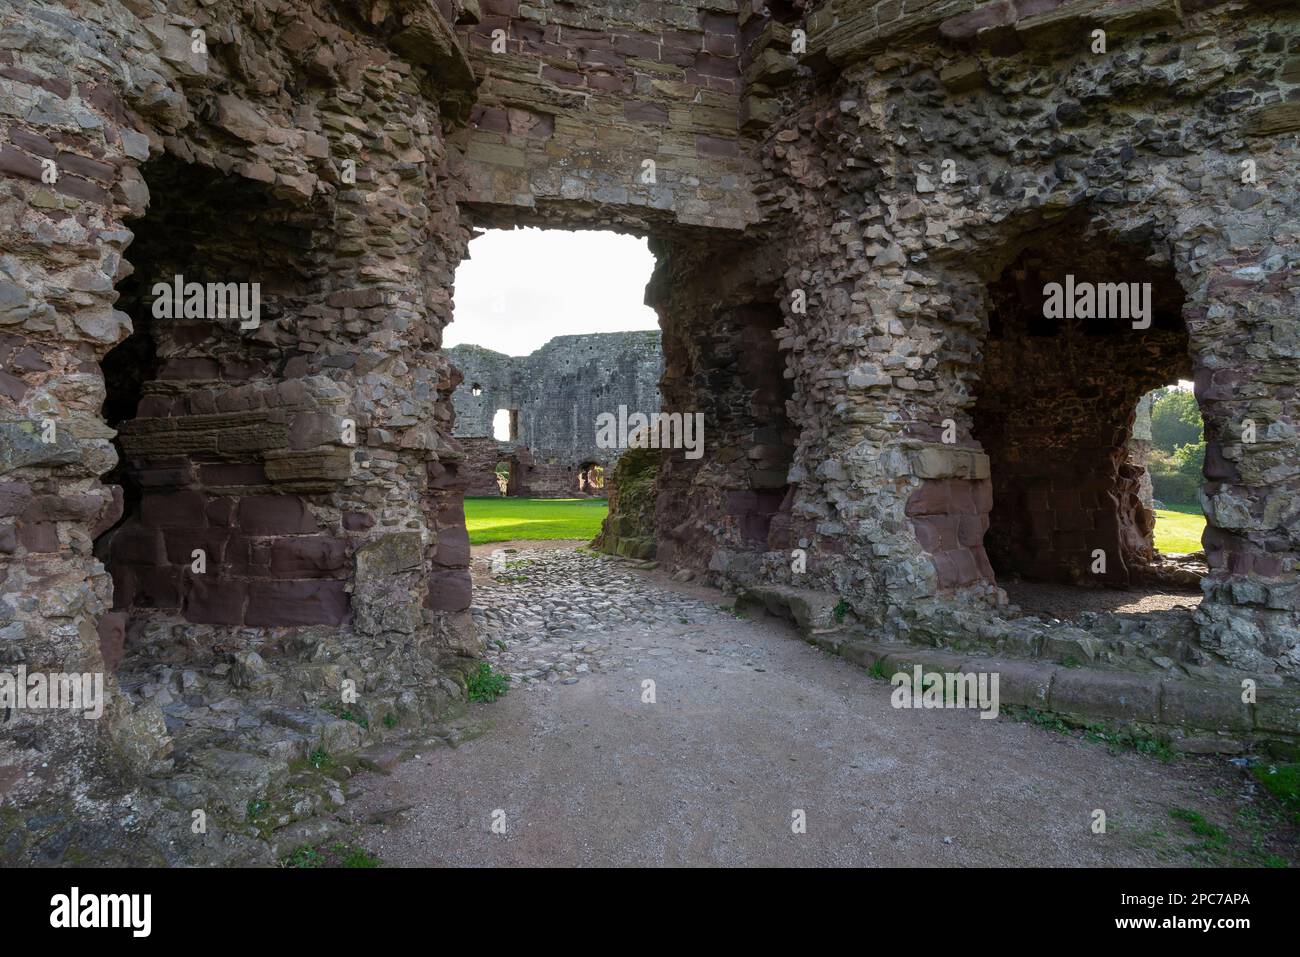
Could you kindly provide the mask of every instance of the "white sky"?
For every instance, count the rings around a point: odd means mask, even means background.
[[[491,230],[470,242],[469,255],[456,272],[453,322],[446,328],[445,346],[471,343],[510,355],[527,355],[557,335],[653,329],[659,328],[656,313],[641,302],[655,262],[645,239],[603,231],[577,231],[529,229]]]

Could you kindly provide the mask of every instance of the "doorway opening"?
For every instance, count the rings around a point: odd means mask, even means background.
[[[1150,246],[1128,244],[1069,225],[1038,236],[988,285],[988,329],[973,416],[973,434],[989,457],[993,494],[982,544],[997,580],[1022,612],[1066,619],[1085,611],[1148,611],[1196,605],[1201,597],[1196,585],[1170,583],[1149,572],[1155,564],[1155,513],[1145,491],[1150,480],[1134,439],[1143,397],[1152,390],[1191,376],[1188,335],[1182,317],[1184,295],[1171,265],[1155,256]]]

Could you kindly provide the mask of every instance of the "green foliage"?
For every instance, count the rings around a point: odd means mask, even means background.
[[[1172,454],[1165,454],[1154,450],[1147,460],[1147,469],[1151,477],[1154,497],[1162,503],[1190,506],[1196,505],[1198,501],[1197,493],[1201,483],[1201,464],[1204,458],[1204,443],[1197,446],[1182,446]]]
[[[836,624],[843,623],[846,615],[850,608],[849,604],[842,598],[834,608],[832,613]]]
[[[1198,812],[1182,808],[1174,808],[1169,811],[1171,817],[1187,824],[1192,833],[1203,839],[1200,843],[1189,845],[1185,849],[1196,857],[1212,857],[1227,850],[1229,843],[1229,838],[1226,831],[1208,821]]]
[[[1205,442],[1201,441],[1193,444],[1181,445],[1174,452],[1171,458],[1174,466],[1181,473],[1192,476],[1199,482],[1203,475],[1203,467],[1205,455]]]
[[[317,770],[324,770],[333,766],[334,762],[325,750],[318,748],[309,755],[308,760],[308,764],[313,768]]]
[[[491,665],[487,662],[481,662],[476,670],[470,673],[467,678],[467,688],[469,700],[473,702],[491,702],[508,693],[509,676],[493,672]]]
[[[316,869],[325,868],[379,868],[383,862],[362,848],[343,842],[335,842],[327,845],[305,845],[297,849],[281,861],[281,866],[288,868]]]
[[[323,708],[329,713],[344,720],[352,722],[367,730],[369,726],[369,722],[367,718],[362,715],[355,713],[343,706],[337,703],[330,703]]]
[[[1168,454],[1173,454],[1180,446],[1197,444],[1203,441],[1203,423],[1195,397],[1189,390],[1173,389],[1158,396],[1152,404],[1152,441],[1154,448]]]
[[[1262,762],[1252,765],[1251,770],[1253,774],[1267,790],[1283,802],[1295,822],[1300,823],[1300,763],[1274,763]]]
[[[557,539],[591,539],[599,530],[608,510],[606,501],[599,499],[539,499],[494,497],[476,498],[465,498],[464,509],[471,545],[520,539],[552,540]]]

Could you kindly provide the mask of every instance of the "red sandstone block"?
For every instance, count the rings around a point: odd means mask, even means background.
[[[164,487],[173,488],[189,484],[191,476],[188,464],[161,464],[138,468],[133,471],[133,477],[142,488],[160,488]]]
[[[225,549],[229,536],[228,532],[222,530],[194,529],[167,529],[164,534],[167,561],[172,564],[188,568],[194,560],[193,552],[200,548],[205,554],[209,574],[215,573],[223,561]]]
[[[1099,546],[1097,542],[1091,541],[1085,531],[1057,531],[1052,537],[1052,546],[1054,551],[1061,552],[1076,552],[1081,553],[1078,559],[1081,563],[1086,558],[1090,565],[1091,559],[1090,551],[1094,548]],[[1115,556],[1111,555],[1111,560],[1113,563]]]
[[[292,581],[253,581],[248,584],[248,602],[245,618],[246,625],[261,627],[325,624],[336,625],[344,621],[350,608],[344,582],[336,580],[296,580]]]
[[[938,587],[942,589],[951,589],[958,586],[958,574],[950,553],[944,552],[937,552],[930,555],[931,560],[936,570]]]
[[[737,491],[733,490],[726,493],[724,501],[724,510],[726,514],[735,516],[747,514],[753,511],[757,504],[757,498],[752,491]]]
[[[951,510],[950,484],[944,480],[927,479],[922,481],[920,485],[909,498],[905,507],[905,513],[909,516],[944,514]]]
[[[21,402],[28,389],[27,384],[22,380],[0,369],[0,394],[10,399],[16,403]]]
[[[229,497],[216,497],[209,500],[205,508],[205,516],[209,525],[217,527],[227,527],[232,524],[235,514],[236,501]]]
[[[342,516],[342,528],[347,531],[362,532],[367,530],[374,526],[375,520],[373,516],[365,513],[355,512],[345,512]]]
[[[972,548],[982,545],[983,537],[989,526],[989,520],[987,515],[962,515],[958,517],[957,534],[957,541],[960,546]]]
[[[612,46],[614,51],[627,56],[648,59],[659,59],[660,43],[647,35],[638,35],[616,34],[612,37]]]
[[[995,574],[987,555],[986,550],[981,546],[971,548],[971,552],[975,560],[981,576],[986,581],[992,582],[995,581]]]
[[[10,146],[0,147],[0,174],[9,174],[39,181],[42,175],[43,168],[40,162],[26,153]]]
[[[631,74],[621,76],[606,72],[595,72],[587,76],[587,81],[590,88],[607,92],[628,91],[632,88],[633,78]]]
[[[942,551],[942,537],[939,530],[933,522],[933,516],[919,516],[913,519],[913,530],[919,544],[924,551],[932,554]]]
[[[128,615],[123,611],[115,611],[102,614],[97,624],[100,649],[106,671],[114,672],[122,660]]]
[[[464,492],[456,491],[445,495],[439,504],[436,513],[436,519],[439,526],[464,526]]]
[[[711,156],[734,157],[739,155],[739,147],[737,141],[730,139],[701,134],[695,136],[696,151],[700,156]]]
[[[269,480],[263,467],[256,463],[219,463],[199,466],[199,476],[203,484],[211,486],[252,486],[269,484]]]
[[[707,53],[719,56],[731,58],[737,56],[737,39],[734,35],[709,35],[704,38],[704,48]]]
[[[673,47],[665,43],[662,48],[657,62],[680,67],[694,67],[697,57],[700,53],[698,45],[691,50],[684,50]]]
[[[471,124],[482,130],[504,133],[509,131],[508,117],[505,110],[496,108],[475,106],[471,112]]]
[[[428,591],[423,606],[436,611],[462,611],[470,606],[472,595],[472,588],[469,570],[434,572],[428,579]]]
[[[136,589],[134,571],[128,566],[113,565],[108,568],[112,581],[113,586],[111,608],[116,611],[128,609],[132,606]]]
[[[553,26],[548,28],[541,25],[524,21],[520,21],[511,25],[511,33],[513,37],[526,45],[540,44],[546,42],[548,38],[552,41],[556,38],[557,28]]]
[[[138,567],[131,570],[135,585],[133,598],[131,604],[142,607],[161,608],[178,608],[181,602],[180,587],[180,571],[169,567]]]
[[[168,326],[168,332],[173,343],[178,346],[196,346],[205,343],[212,334],[212,328],[208,323],[186,322],[178,322]]]
[[[260,360],[252,359],[245,357],[228,357],[221,358],[220,367],[220,375],[223,381],[246,382],[266,376],[270,370],[268,365]]]
[[[957,581],[960,586],[970,585],[982,578],[976,559],[969,549],[963,548],[958,548],[948,553],[951,557]]]
[[[467,531],[464,525],[443,528],[439,531],[435,557],[435,564],[445,567],[467,567],[470,559],[470,545]]]
[[[104,188],[72,174],[60,175],[53,188],[63,194],[77,199],[102,205],[109,205],[109,194]]]
[[[99,515],[108,501],[108,495],[78,494],[80,495],[38,495],[28,503],[21,517],[27,521],[89,521]]]
[[[271,544],[270,565],[272,575],[278,578],[290,578],[294,579],[335,577],[346,568],[346,544],[343,540],[320,536],[282,538]]]
[[[456,462],[448,463],[430,462],[426,467],[426,472],[429,489],[439,490],[444,489],[463,489],[465,483],[460,474],[460,467]]]
[[[158,395],[148,395],[141,398],[136,407],[136,418],[165,418],[169,416],[173,407],[173,397]]]
[[[30,522],[18,521],[17,526],[17,542],[32,553],[54,553],[60,550],[59,540],[57,532],[57,524],[50,522]]]
[[[10,483],[0,483],[0,517],[20,515],[25,511],[33,495],[31,487],[24,483]]]
[[[248,584],[242,581],[222,578],[212,575],[187,575],[183,615],[186,620],[194,623],[220,625],[238,625],[243,623]]]
[[[1050,506],[1054,511],[1065,511],[1078,510],[1081,506],[1080,496],[1077,488],[1072,487],[1064,488],[1054,487],[1049,496]]]
[[[950,480],[951,512],[958,514],[971,515],[977,514],[979,510],[976,502],[974,485],[971,481],[960,479]]]
[[[993,486],[990,478],[973,482],[977,513],[990,513],[993,509]]]
[[[558,85],[572,87],[582,87],[585,83],[585,77],[581,73],[554,67],[548,65],[542,67],[541,78],[547,81]]]
[[[223,555],[223,573],[230,575],[265,574],[269,566],[269,549],[266,554],[266,560],[261,568],[254,568],[251,561],[253,541],[235,532],[227,539]]]
[[[72,173],[110,185],[115,181],[117,174],[116,168],[111,164],[92,159],[71,152],[61,152],[56,160],[59,170]]]
[[[166,562],[162,534],[159,530],[137,526],[125,526],[113,532],[108,547],[112,562],[105,562],[111,566],[126,565],[160,565]]]
[[[668,124],[668,111],[665,105],[652,102],[625,102],[624,107],[624,115],[629,121],[662,124]]]
[[[480,0],[480,11],[485,16],[517,17],[519,13],[519,0]]]
[[[143,524],[153,527],[181,527],[196,528],[206,526],[205,509],[207,500],[203,493],[191,490],[166,493],[155,492],[143,495],[140,514]]]
[[[210,380],[219,378],[219,365],[215,359],[204,357],[193,357],[191,358],[174,358],[167,361],[159,373],[159,378],[165,380]]]
[[[109,498],[91,524],[91,536],[94,540],[114,526],[120,521],[124,513],[124,494],[121,486],[112,485],[107,487],[109,492]]]
[[[701,27],[707,34],[718,34],[735,36],[737,32],[737,18],[735,14],[730,14],[703,12],[701,16]],[[754,18],[761,24],[763,18]]]
[[[1064,0],[1014,0],[1015,18],[1020,19],[1055,9],[1061,5]]]
[[[21,83],[42,88],[54,93],[65,100],[71,91],[71,85],[68,81],[55,78],[44,77],[30,71],[13,66],[9,63],[0,68],[0,76]]]
[[[287,535],[311,533],[319,530],[316,521],[300,497],[287,495],[259,495],[243,497],[240,501],[238,511],[238,525],[245,534],[253,536],[260,535]]]
[[[1057,531],[1078,532],[1092,531],[1095,527],[1092,511],[1079,509],[1068,511],[1055,511],[1055,526]]]
[[[739,66],[736,58],[719,56],[709,53],[702,52],[695,57],[695,69],[701,76],[724,78],[734,78],[739,76]]]
[[[940,35],[949,40],[959,41],[971,39],[981,30],[1010,25],[1016,18],[1016,11],[1010,0],[998,0],[998,2],[988,4],[942,22],[939,27]]]
[[[17,538],[15,524],[11,522],[0,523],[0,554],[12,555],[16,550],[17,546]]]
[[[1047,512],[1052,508],[1049,499],[1048,489],[1043,488],[1025,490],[1025,505],[1028,510],[1032,512]]]

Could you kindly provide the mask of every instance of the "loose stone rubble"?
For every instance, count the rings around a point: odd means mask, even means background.
[[[250,780],[280,784],[257,760],[292,764],[353,690],[377,744],[390,701],[424,724],[453,715],[479,657],[463,511],[466,453],[455,440],[452,396],[462,377],[441,348],[456,267],[474,228],[521,223],[648,234],[659,264],[646,296],[662,318],[663,408],[706,416],[705,455],[665,450],[655,480],[653,555],[661,564],[763,599],[762,607],[881,639],[1196,679],[1222,703],[1249,681],[1273,695],[1249,721],[1277,737],[1300,735],[1300,503],[1297,135],[1300,131],[1300,11],[1274,0],[831,0],[783,3],[682,0],[653,4],[492,0],[31,0],[0,8],[0,661],[5,669],[106,674],[107,710],[99,722],[68,713],[7,715],[0,747],[4,859],[33,863],[217,855],[190,830],[193,811],[238,815],[241,794],[213,797],[240,759],[214,755],[235,731],[250,730]],[[1140,466],[1124,457],[1138,397],[1180,375],[1193,378],[1207,433],[1203,599],[1197,608],[1076,623],[1012,617],[998,572],[1046,568],[1054,582],[1132,584],[1148,552]],[[1150,326],[1136,329],[1126,316],[1043,325],[1042,288],[1066,280],[1152,284]],[[254,317],[201,306],[169,315],[162,292],[178,280],[259,293]],[[269,712],[282,706],[310,712],[280,748]]]
[[[607,629],[632,623],[645,628],[674,627],[700,620],[701,616],[720,613],[717,604],[674,593],[638,574],[634,569],[654,566],[654,562],[625,563],[564,549],[503,549],[495,571],[491,556],[475,561],[475,603],[470,610],[486,644],[486,659],[522,687],[555,682],[576,683],[582,675],[618,666],[610,656]]]

